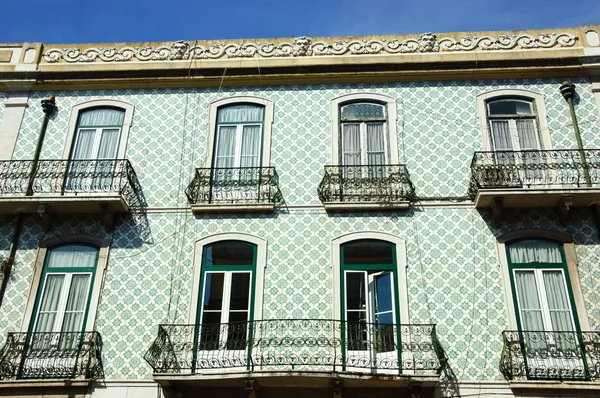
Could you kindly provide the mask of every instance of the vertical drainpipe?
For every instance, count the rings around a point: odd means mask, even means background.
[[[29,179],[26,194],[26,196],[33,196],[33,186],[37,167],[49,119],[52,114],[56,109],[55,100],[54,96],[49,96],[48,98],[41,101],[44,114],[43,120],[39,135],[35,153],[31,166]],[[23,213],[19,212],[16,217],[16,221],[13,236],[9,250],[9,255],[1,268],[2,270],[0,286],[0,305],[1,307],[11,271],[14,264],[17,249],[23,226]]]
[[[592,184],[588,166],[583,146],[576,115],[573,100],[576,94],[575,89],[575,85],[565,80],[560,87],[560,92],[568,103],[575,135],[580,156],[585,179],[587,187],[591,189]],[[599,237],[600,237],[600,212],[597,204],[593,204],[591,207],[593,212],[596,226]]]

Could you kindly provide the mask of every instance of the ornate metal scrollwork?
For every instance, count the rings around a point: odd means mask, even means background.
[[[0,380],[15,379],[82,378],[92,380],[104,379],[104,374],[101,356],[102,342],[100,334],[96,332],[73,332],[49,333],[8,333],[5,344],[0,350]]]
[[[411,201],[416,198],[415,190],[405,165],[398,164],[393,165],[345,166],[335,166],[331,165],[325,166],[325,173],[317,189],[320,200],[324,203],[331,202],[366,202],[389,203],[404,201]]]
[[[474,198],[480,189],[511,188],[527,188],[543,186],[575,187],[596,186],[600,183],[600,150],[596,149],[581,150],[556,150],[544,151],[540,150],[510,151],[475,152],[471,164],[471,176],[469,190],[469,195]]]
[[[600,377],[600,332],[594,332],[558,331],[554,332],[542,331],[503,331],[503,338],[504,344],[499,369],[507,380],[596,380]]]
[[[21,196],[26,194],[29,181],[33,174],[33,196],[76,195],[82,193],[104,193],[122,195],[131,209],[145,207],[145,200],[136,173],[128,160],[118,159],[116,160],[41,160],[37,162],[30,160],[16,160],[0,161],[0,196]]]
[[[194,178],[185,191],[190,203],[197,204],[226,203],[239,204],[262,203],[269,203],[280,204],[283,199],[278,183],[278,177],[274,167],[244,167],[240,168],[197,168]]]
[[[205,369],[223,369],[237,367],[253,370],[259,367],[263,370],[300,369],[335,371],[370,371],[377,369],[397,371],[418,371],[425,374],[437,374],[447,358],[436,336],[435,325],[387,325],[317,319],[279,319],[220,324],[178,325],[160,325],[157,337],[144,357],[156,373],[192,373]]]

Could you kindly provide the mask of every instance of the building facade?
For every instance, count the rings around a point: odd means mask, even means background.
[[[0,255],[3,260],[0,293],[0,395],[122,397],[256,396],[441,397],[480,396],[598,396],[600,383],[600,127],[600,26],[555,30],[407,35],[394,37],[263,39],[250,41],[89,44],[0,43]]]

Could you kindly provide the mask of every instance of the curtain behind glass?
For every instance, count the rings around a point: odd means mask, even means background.
[[[81,331],[83,326],[82,323],[85,312],[89,289],[89,285],[90,275],[84,274],[73,275],[65,312],[63,323],[61,331],[64,332],[74,332]]]
[[[98,249],[89,246],[77,245],[71,245],[69,246],[62,246],[52,249],[49,254],[49,260],[47,266],[49,268],[63,267],[67,268],[80,267],[94,267],[95,265]]]
[[[52,274],[46,276],[46,282],[42,298],[38,310],[38,317],[35,332],[52,332],[53,330],[64,279],[63,273],[58,275]]]
[[[235,153],[236,130],[237,126],[220,126],[219,129],[217,139],[217,152],[215,160],[215,168],[229,168],[234,167]]]
[[[538,139],[534,124],[534,120],[528,119],[521,120],[516,120],[517,134],[521,150],[541,150]],[[525,179],[534,180],[538,182],[542,180],[545,174],[543,168],[539,166],[543,161],[537,152],[525,153],[522,161],[526,167],[525,172]]]
[[[560,250],[560,245],[554,242],[542,240],[525,240],[513,243],[509,245],[509,250],[510,258],[512,263],[562,263],[562,258]]]
[[[545,330],[543,322],[542,314],[534,272],[532,271],[515,271],[515,278],[516,288],[519,300],[519,308],[523,330],[536,331],[541,331]]]
[[[259,167],[260,147],[260,141],[261,125],[246,125],[248,126],[243,126],[242,139],[241,158],[240,167]]]
[[[118,129],[103,129],[97,159],[115,159],[117,154],[118,143],[120,135],[119,132],[121,131]]]
[[[366,123],[367,141],[367,145],[368,165],[381,165],[385,164],[385,142],[384,127],[383,123]]]
[[[352,124],[346,123],[342,125],[342,142],[343,160],[343,164],[349,166],[361,164],[360,132],[360,124]]]
[[[77,142],[76,147],[73,153],[73,159],[92,159],[96,158],[96,154],[94,150],[95,137],[96,129],[80,129],[77,133]]]
[[[92,109],[80,113],[78,127],[91,126],[120,126],[123,124],[125,112],[120,110],[112,109]]]
[[[543,271],[543,277],[548,303],[553,331],[573,331],[573,322],[566,290],[565,289],[565,281],[561,271]]]
[[[246,105],[236,105],[220,108],[219,109],[217,115],[217,123],[250,122],[262,122],[264,115],[264,107],[260,106]]]

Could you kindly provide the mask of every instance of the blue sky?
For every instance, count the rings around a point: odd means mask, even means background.
[[[0,42],[84,43],[89,42],[129,42],[287,37],[303,35],[311,37],[392,34],[416,34],[430,31],[437,32],[528,29],[547,29],[594,24],[600,24],[600,0],[411,0],[306,0],[302,1],[286,0],[160,0],[0,0]]]

